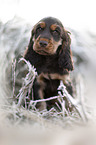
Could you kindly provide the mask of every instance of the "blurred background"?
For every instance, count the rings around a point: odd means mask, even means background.
[[[71,47],[73,55],[74,65],[74,70],[71,74],[71,79],[73,83],[75,90],[75,97],[77,98],[79,97],[83,99],[83,104],[85,108],[86,112],[89,112],[93,121],[96,116],[96,86],[96,31],[96,7],[95,0],[46,0],[0,0],[0,108],[4,107],[5,102],[7,103],[6,97],[12,97],[12,60],[16,59],[18,63],[18,61],[21,56],[23,56],[25,50],[28,45],[31,34],[32,27],[41,19],[44,17],[50,16],[58,18],[63,24],[66,29],[71,32],[71,40],[72,38]],[[21,76],[19,72],[24,70],[18,65],[16,67],[17,71],[15,75],[16,75],[16,87],[17,93],[20,88],[22,84],[22,72]],[[3,112],[3,116],[4,114],[6,112]]]
[[[49,1],[42,0],[38,1],[40,0],[0,0],[0,17],[1,21],[5,23],[6,22],[11,19],[15,16],[18,16],[25,19],[27,21],[32,23],[33,25],[38,22],[41,18],[49,16],[57,17],[58,18],[63,22],[64,26],[65,26],[76,29],[77,30],[86,30],[96,33],[96,29],[95,28],[96,24],[95,17],[96,12],[95,5],[95,0],[77,0],[79,1],[73,0],[66,0],[68,1],[62,0],[47,0]]]

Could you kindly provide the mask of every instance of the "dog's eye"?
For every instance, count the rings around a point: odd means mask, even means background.
[[[36,30],[37,33],[42,31],[44,29],[40,27],[39,26]]]
[[[53,32],[52,30],[53,35],[60,35],[60,32],[58,30],[54,30]]]

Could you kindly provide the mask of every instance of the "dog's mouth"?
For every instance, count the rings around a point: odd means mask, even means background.
[[[49,53],[44,50],[36,50],[35,49],[36,53],[43,55],[51,55]]]

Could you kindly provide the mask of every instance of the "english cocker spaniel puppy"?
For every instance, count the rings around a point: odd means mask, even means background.
[[[70,48],[71,39],[70,38],[70,33],[66,30],[65,29],[62,24],[58,19],[52,17],[48,17],[41,20],[33,27],[31,38],[28,47],[24,56],[24,58],[32,64],[36,69],[38,73],[38,75],[35,81],[33,86],[34,100],[43,99],[50,98],[48,97],[56,96],[58,93],[57,89],[60,84],[60,80],[62,80],[66,87],[66,88],[71,96],[73,92],[72,90],[72,86],[71,83],[67,79],[69,75],[69,71],[72,71],[73,69],[72,56]],[[51,101],[39,103],[37,104],[37,108],[39,108],[39,110],[42,110],[46,108],[49,109],[54,105],[57,100],[53,100]]]

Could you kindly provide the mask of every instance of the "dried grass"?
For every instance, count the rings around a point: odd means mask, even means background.
[[[15,69],[16,63],[16,61],[14,61],[12,67],[13,73],[13,97],[14,103],[15,109],[18,110],[19,114],[20,114],[19,108],[20,109],[22,109],[32,113],[38,114],[38,116],[44,118],[48,119],[51,118],[53,120],[60,119],[64,121],[61,123],[67,123],[71,125],[74,121],[74,123],[78,122],[79,123],[83,122],[84,124],[88,119],[88,115],[87,117],[86,112],[84,108],[84,101],[83,103],[82,98],[78,99],[73,98],[67,91],[65,86],[61,80],[60,85],[58,88],[58,96],[53,96],[49,98],[46,99],[34,100],[32,85],[33,87],[33,83],[37,75],[38,75],[35,68],[27,61],[23,58],[21,58],[19,62],[20,63],[22,61],[26,63],[28,72],[26,75],[23,79],[23,84],[17,96],[14,94],[15,92],[15,75],[16,67]],[[54,99],[58,99],[58,100],[61,105],[61,109],[60,107],[56,102],[57,109],[54,107],[52,107],[49,111],[47,110],[40,111],[36,108],[36,104],[39,102],[43,102],[52,100]],[[65,104],[65,99],[67,99],[68,105],[68,106],[73,108],[71,113],[69,108],[66,109]],[[30,101],[30,95],[32,95],[32,99]],[[60,110],[58,113],[58,109]],[[25,103],[25,108],[24,106]],[[61,92],[62,90],[62,94]]]

